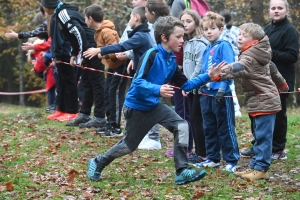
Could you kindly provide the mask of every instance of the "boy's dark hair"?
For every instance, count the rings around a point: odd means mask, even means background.
[[[160,36],[164,34],[168,41],[170,36],[173,33],[176,26],[184,29],[184,25],[182,21],[175,17],[171,16],[167,16],[160,18],[155,27],[154,34],[157,45],[158,43],[159,45],[162,41]]]
[[[102,22],[103,20],[103,14],[104,16],[103,12],[102,7],[96,4],[93,4],[85,8],[84,13],[85,16],[88,17],[92,17],[95,22]]]
[[[232,23],[232,17],[230,12],[228,11],[222,11],[220,14],[224,17],[225,21],[226,28],[229,29],[231,28],[233,24]]]
[[[35,16],[33,20],[33,22],[34,22],[36,26],[41,25],[44,21],[45,20],[44,17],[41,12],[38,12]]]
[[[146,6],[148,10],[150,13],[153,12],[156,14],[154,15],[158,17],[162,16],[166,16],[170,15],[170,10],[168,6],[164,0],[148,0]]]
[[[39,8],[41,13],[44,15],[45,15],[45,11],[43,6],[44,5],[40,4],[40,8]]]
[[[133,16],[138,15],[140,16],[140,22],[142,23],[146,23],[147,21],[147,19],[145,15],[145,7],[143,6],[137,6],[139,7],[135,7],[132,11],[132,14]]]

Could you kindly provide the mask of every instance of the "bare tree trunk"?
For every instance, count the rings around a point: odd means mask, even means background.
[[[19,62],[19,90],[21,92],[23,92],[23,64],[23,53],[21,48],[22,44],[22,40],[18,40],[18,46]],[[24,95],[25,94],[21,94],[19,97],[19,105],[25,106]]]
[[[85,0],[85,7],[87,7],[91,5],[92,4],[91,0]]]
[[[300,54],[299,52],[298,61],[296,64],[296,73],[295,88],[293,88],[297,91],[300,86]],[[291,12],[291,17],[292,21],[291,23],[295,26],[298,31],[298,33],[300,33],[299,30],[300,24],[299,15],[296,15],[296,12]],[[294,9],[296,11],[298,11],[300,8],[299,0],[291,0],[290,2],[289,0],[290,7]],[[300,95],[299,93],[295,93],[297,94],[293,95],[295,100],[295,106],[298,107],[300,106]],[[300,40],[300,35],[299,37],[299,42]]]
[[[299,87],[300,89],[300,82],[299,78],[296,77],[299,77],[300,73],[300,61],[298,57],[298,61],[296,65],[296,74],[295,89],[297,91]],[[298,93],[296,93],[295,98],[295,103],[296,105],[294,106],[299,107],[300,105],[300,94]]]
[[[264,18],[263,7],[264,9],[263,1],[261,0],[252,0],[250,4],[251,4],[251,9],[250,7],[251,15],[251,16],[253,23],[256,23],[262,26],[264,26]]]

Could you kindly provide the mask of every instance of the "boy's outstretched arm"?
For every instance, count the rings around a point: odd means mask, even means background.
[[[220,79],[220,75],[223,75],[222,71],[222,67],[226,65],[226,64],[224,61],[220,63],[215,67],[216,64],[213,64],[211,68],[208,72],[204,74],[200,74],[196,77],[187,81],[184,85],[181,86],[181,90],[182,89],[187,92],[192,90],[198,88],[203,85],[210,81],[216,81]]]
[[[251,76],[253,70],[252,65],[252,58],[248,57],[245,57],[236,62],[226,65],[222,67],[223,74],[221,74],[221,81],[224,80],[235,78],[247,78]]]

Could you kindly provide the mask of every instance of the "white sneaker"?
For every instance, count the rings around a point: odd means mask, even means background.
[[[236,166],[233,164],[227,163],[225,167],[224,166],[223,171],[227,171],[231,173],[235,173],[236,171]]]
[[[203,168],[207,167],[214,168],[218,168],[220,167],[220,163],[216,163],[210,160],[206,160],[206,161],[199,163],[197,163],[193,164],[194,167],[199,168]]]
[[[151,150],[157,150],[163,148],[161,147],[161,143],[162,142],[158,141],[151,139],[146,135],[141,142],[138,147],[138,149]]]
[[[242,115],[240,111],[238,110],[239,111],[235,111],[235,117],[241,117]]]

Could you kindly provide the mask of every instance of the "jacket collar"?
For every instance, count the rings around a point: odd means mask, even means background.
[[[56,14],[56,13],[60,8],[63,4],[63,2],[60,2],[57,6],[54,11],[54,14]]]
[[[149,27],[148,29],[148,25],[147,23],[143,23],[141,24],[136,27],[128,34],[128,38],[130,38],[137,32],[150,32]]]
[[[278,22],[275,22],[275,24],[272,20],[272,24],[273,28],[275,26],[277,26],[275,27],[280,26],[288,22],[288,20],[286,16],[284,19]]]
[[[176,57],[174,53],[172,51],[171,53],[164,49],[161,44],[158,44],[156,48],[162,53],[163,57],[167,59],[170,58],[175,58]]]
[[[212,44],[207,45],[211,48],[212,48],[221,43],[221,41],[224,41],[221,39],[219,40],[218,40]]]

